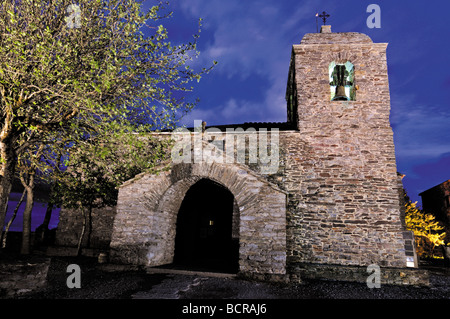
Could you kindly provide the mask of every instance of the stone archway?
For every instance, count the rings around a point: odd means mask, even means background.
[[[156,174],[142,174],[124,184],[120,189],[111,243],[111,259],[117,262],[153,266],[173,263],[175,244],[177,214],[188,189],[198,181],[205,178],[220,184],[233,194],[239,210],[239,272],[243,274],[282,275],[286,274],[286,193],[240,164],[224,164],[214,163],[184,163],[173,165],[169,171],[162,171]]]
[[[174,257],[174,266],[196,270],[217,271],[234,273],[238,272],[239,229],[239,214],[234,214],[234,195],[222,185],[208,179],[200,179],[187,191],[177,215]]]

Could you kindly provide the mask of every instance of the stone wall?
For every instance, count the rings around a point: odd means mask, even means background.
[[[365,35],[354,33],[331,33],[327,34],[306,34],[300,45],[293,45],[291,69],[295,77],[289,87],[297,91],[298,133],[287,134],[285,141],[288,155],[286,166],[286,188],[291,195],[290,209],[288,215],[288,263],[302,262],[349,265],[366,265],[374,263],[387,267],[405,267],[406,261],[402,224],[400,218],[396,163],[392,129],[389,122],[390,104],[386,57],[386,43],[374,43]],[[330,101],[329,66],[332,61],[339,63],[351,62],[355,69],[356,101]]]
[[[250,197],[235,208],[233,214],[240,214],[239,218],[233,217],[234,237],[241,240],[241,272],[258,273],[257,259],[265,262],[267,258],[261,256],[267,248],[251,252],[245,247],[257,247],[254,243],[245,244],[256,233],[264,233],[285,214],[277,224],[285,226],[285,243],[278,247],[279,256],[283,256],[282,247],[287,264],[307,263],[351,265],[361,266],[375,263],[389,267],[406,266],[405,243],[401,231],[398,198],[398,184],[392,189],[398,203],[392,202],[392,215],[386,214],[384,197],[377,198],[377,192],[372,189],[371,178],[352,178],[344,174],[347,162],[352,162],[352,157],[330,155],[315,159],[317,152],[314,146],[305,141],[301,132],[293,130],[279,131],[279,168],[274,174],[260,174],[260,165],[184,164],[173,166],[168,170],[153,174],[145,173],[126,183],[120,189],[116,217],[115,209],[109,208],[105,211],[93,211],[93,227],[91,247],[99,243],[103,246],[111,240],[114,219],[115,226],[111,253],[113,262],[152,265],[172,263],[176,215],[186,192],[199,178],[210,178],[227,186],[238,198],[255,191],[252,179],[270,190],[277,187],[287,195],[287,199],[281,201],[283,206],[276,209],[270,206],[267,195],[260,186],[261,193]],[[64,209],[58,229],[57,244],[76,246],[81,226],[81,213]],[[260,209],[252,210],[249,217],[243,217],[239,210],[249,203],[261,203]],[[265,206],[267,213],[258,225],[254,223],[261,211],[261,206]],[[259,231],[248,232],[256,227],[263,227]],[[377,183],[382,187],[383,179],[378,178]],[[242,178],[230,178],[234,174]],[[275,264],[274,269],[280,268]]]
[[[88,247],[98,249],[109,249],[111,238],[113,221],[116,213],[116,207],[104,207],[102,208],[94,208],[91,213],[91,222],[87,224],[86,232],[82,243],[82,247]],[[57,228],[55,242],[56,246],[77,247],[83,224],[83,215],[80,210],[62,208],[59,215],[59,222]]]
[[[289,264],[292,281],[299,281],[302,279],[310,279],[333,280],[367,283],[368,276],[372,273],[367,271],[367,267],[357,266],[335,265],[320,264],[300,263]],[[380,284],[401,285],[429,286],[430,284],[428,271],[411,268],[388,268],[384,267],[380,269]],[[296,274],[300,278],[295,278]]]
[[[184,196],[190,187],[204,177],[225,186],[234,196],[239,210],[239,272],[244,275],[250,273],[269,275],[284,275],[286,271],[286,194],[275,185],[270,183],[254,173],[245,166],[237,164],[226,164],[206,161],[198,164],[183,163],[171,166],[170,170],[153,174],[149,173],[142,174],[122,186],[119,191],[117,211],[111,245],[111,258],[113,262],[138,264],[152,266],[167,264],[173,262],[177,214]]]

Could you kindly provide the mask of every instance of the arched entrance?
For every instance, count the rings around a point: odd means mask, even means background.
[[[221,185],[209,179],[201,179],[189,188],[185,196],[178,212],[176,227],[174,262],[175,266],[183,266],[192,269],[232,272],[235,273],[238,271],[238,263],[239,247],[238,238],[233,238],[233,220],[234,196],[230,191]]]
[[[286,275],[286,193],[244,166],[237,164],[206,163],[184,163],[171,166],[170,170],[165,169],[154,173],[146,173],[138,176],[122,185],[119,191],[118,202],[110,248],[112,262],[150,266],[150,267],[174,264],[177,232],[191,228],[190,221],[182,222],[185,208],[181,207],[186,197],[186,203],[192,197],[190,207],[195,209],[199,205],[208,202],[219,211],[224,206],[230,207],[231,199],[226,205],[220,200],[215,201],[211,195],[204,195],[212,188],[226,192],[225,197],[234,197],[232,212],[227,212],[224,216],[232,217],[232,238],[238,239],[239,245],[238,253],[234,250],[226,251],[238,254],[238,258],[230,258],[239,264],[238,273],[245,276]],[[197,187],[201,190],[197,194],[185,196],[192,190],[194,194]],[[178,215],[180,215],[180,224],[185,226],[177,230]],[[194,236],[200,237],[201,231],[193,232]]]

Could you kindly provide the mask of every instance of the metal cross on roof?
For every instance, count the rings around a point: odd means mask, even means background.
[[[324,26],[326,23],[326,19],[330,17],[329,13],[328,15],[324,10],[322,13],[322,14],[319,15],[320,18],[322,18]]]

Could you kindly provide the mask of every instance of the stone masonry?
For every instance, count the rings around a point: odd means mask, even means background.
[[[297,130],[296,137],[290,137],[298,143],[288,143],[289,152],[296,155],[288,157],[286,190],[291,193],[294,209],[289,211],[288,220],[288,259],[290,263],[303,262],[349,265],[365,265],[376,263],[382,266],[405,267],[404,243],[400,218],[395,155],[392,130],[389,121],[390,103],[386,56],[386,44],[372,42],[367,35],[356,33],[330,33],[306,34],[300,44],[293,46],[290,71],[294,76],[290,78],[287,95],[296,94]],[[329,95],[328,66],[333,61],[339,63],[352,62],[355,70],[356,101],[330,101]]]
[[[385,269],[401,269],[418,267],[411,241],[411,233],[405,232],[400,210],[399,189],[392,129],[389,122],[390,102],[386,55],[387,43],[375,43],[366,35],[358,33],[332,33],[330,26],[323,26],[321,33],[306,34],[298,45],[293,45],[286,93],[288,122],[284,123],[245,123],[185,133],[189,142],[198,138],[201,142],[181,151],[192,150],[192,158],[181,163],[169,162],[151,172],[141,174],[121,186],[111,235],[110,252],[112,262],[153,266],[169,264],[173,261],[178,211],[188,189],[201,179],[209,179],[227,188],[235,198],[234,221],[237,217],[239,229],[232,234],[239,239],[239,274],[251,277],[299,279],[305,277],[329,277],[336,273],[342,279],[361,278],[361,270],[374,263]],[[352,100],[339,101],[330,98],[330,65],[352,65]],[[257,162],[251,161],[252,154],[246,153],[245,162],[237,162],[235,155],[240,146],[233,141],[240,136],[244,136],[249,144],[255,136],[258,143],[269,137],[268,152],[262,152],[260,144]],[[414,269],[409,269],[408,276],[396,282],[415,282]],[[196,161],[196,147],[206,149],[201,156],[202,161]],[[155,133],[163,138],[171,137],[170,133]],[[267,156],[271,157],[270,167],[267,163]],[[352,270],[360,275],[349,274]]]
[[[120,188],[111,246],[111,259],[117,262],[155,266],[172,263],[174,256],[176,218],[184,195],[193,184],[203,178],[211,179],[223,185],[233,193],[239,209],[239,267],[241,274],[286,275],[286,193],[245,167],[238,164],[223,164],[212,162],[208,163],[173,165],[169,171],[161,171],[156,174],[143,174],[126,183]]]

